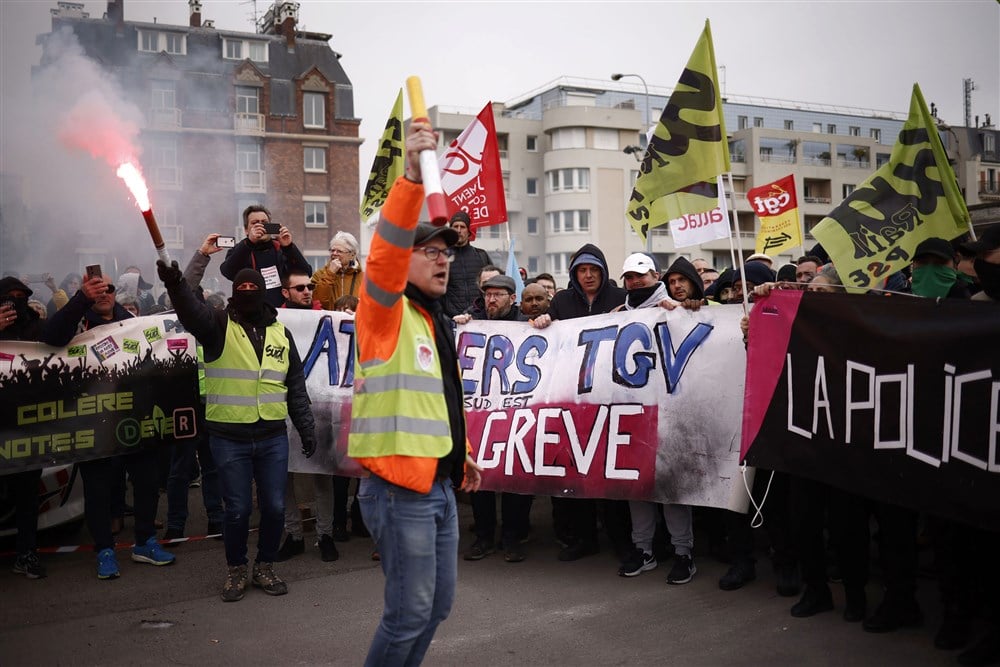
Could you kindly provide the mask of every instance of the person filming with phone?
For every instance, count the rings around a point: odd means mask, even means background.
[[[293,269],[311,274],[312,269],[293,241],[291,233],[286,226],[271,222],[271,214],[265,206],[255,204],[247,207],[243,213],[244,228],[246,237],[227,252],[226,257],[220,267],[220,273],[231,281],[241,269],[250,268],[260,273],[265,283],[265,301],[276,308],[284,302],[282,283]]]

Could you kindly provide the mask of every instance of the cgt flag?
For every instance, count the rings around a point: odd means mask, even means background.
[[[381,141],[373,163],[359,211],[363,221],[371,222],[385,202],[389,190],[396,179],[404,174],[404,155],[402,101],[402,89],[400,88],[391,113],[387,121]]]
[[[507,222],[507,210],[492,106],[492,102],[488,102],[474,120],[455,140],[450,143],[439,160],[442,187],[447,200],[450,215],[460,210],[465,211],[470,217],[470,238],[474,240],[477,228]]]
[[[881,167],[813,229],[813,234],[829,254],[845,284],[865,288],[875,287],[888,276],[909,264],[916,246],[929,237],[939,237],[951,240],[970,229],[969,214],[935,126],[918,86],[914,83],[909,115],[893,148],[889,161]]]
[[[789,175],[774,182],[748,190],[745,197],[762,223],[756,241],[755,253],[779,253],[788,248],[803,245],[801,226],[796,194],[794,176]]]
[[[703,32],[654,130],[640,167],[640,172],[627,207],[629,222],[644,240],[648,229],[666,224],[681,215],[710,211],[718,205],[718,193],[714,179],[731,168],[709,20]]]

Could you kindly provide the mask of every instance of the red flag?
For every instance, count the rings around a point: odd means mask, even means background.
[[[449,216],[460,210],[467,212],[470,218],[470,238],[474,239],[477,228],[508,222],[502,174],[492,106],[490,101],[457,139],[451,142],[439,160],[442,187],[448,204]]]

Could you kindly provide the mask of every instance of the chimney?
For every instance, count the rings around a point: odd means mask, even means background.
[[[295,43],[296,26],[298,17],[299,3],[286,1],[280,3],[277,9],[276,23],[280,26],[279,32],[285,36],[286,40],[286,44],[289,52],[294,51]]]
[[[115,31],[117,36],[121,37],[124,33],[124,0],[108,0],[107,7],[107,17],[109,21],[115,24]]]
[[[202,26],[201,17],[202,4],[200,0],[189,0],[190,19],[189,22],[190,27],[198,28]]]

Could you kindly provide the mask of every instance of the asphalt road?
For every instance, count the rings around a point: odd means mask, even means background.
[[[843,588],[833,585],[837,610],[806,619],[793,619],[788,612],[795,599],[778,597],[766,556],[758,563],[758,579],[739,591],[721,592],[716,583],[727,567],[696,550],[697,576],[686,586],[667,586],[668,563],[632,579],[617,577],[617,561],[606,547],[601,554],[570,563],[557,562],[547,499],[539,499],[532,513],[534,533],[525,562],[509,565],[498,553],[478,562],[459,561],[459,585],[453,614],[440,628],[426,658],[427,665],[955,665],[955,653],[934,650],[931,639],[941,617],[935,581],[922,579],[919,594],[927,619],[923,628],[876,636],[842,620]],[[289,584],[289,595],[271,598],[255,588],[239,603],[223,603],[218,596],[225,572],[222,544],[211,539],[176,546],[177,563],[161,568],[131,562],[127,549],[119,552],[121,579],[98,581],[92,552],[45,555],[50,576],[33,582],[9,572],[11,559],[4,559],[0,573],[0,665],[270,665],[361,665],[380,615],[383,578],[379,565],[370,559],[370,540],[354,538],[340,546],[341,559],[323,564],[315,546],[275,569]],[[461,504],[462,549],[471,544],[471,508]],[[44,537],[67,544],[86,539],[86,531]],[[869,605],[881,598],[878,579],[869,585]],[[200,515],[197,496],[191,494],[193,514]],[[204,527],[196,518],[188,533]]]

